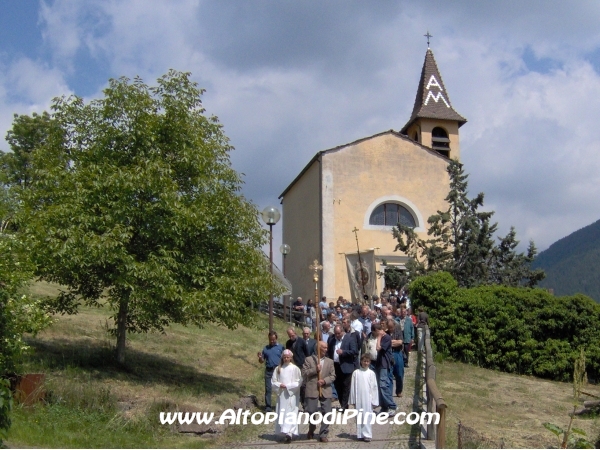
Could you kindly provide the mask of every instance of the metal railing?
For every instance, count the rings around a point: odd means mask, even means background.
[[[447,406],[436,383],[436,367],[434,361],[429,327],[425,326],[422,328],[418,328],[418,348],[421,371],[420,375],[424,381],[423,386],[423,410],[426,412],[438,412],[440,419],[438,424],[432,423],[425,426],[422,431],[422,437],[426,440],[435,440],[435,448],[445,448],[446,430],[446,412]]]
[[[306,319],[311,316],[305,312],[296,311],[289,305],[290,301],[284,298],[284,303],[274,302],[273,305],[273,315],[284,320],[289,323],[299,327],[307,326]],[[268,313],[268,303],[259,303],[259,311],[263,312]]]

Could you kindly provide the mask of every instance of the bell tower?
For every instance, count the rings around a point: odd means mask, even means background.
[[[402,129],[401,133],[413,140],[436,151],[444,156],[454,159],[460,159],[459,128],[468,121],[454,110],[440,74],[432,50],[428,48],[425,57],[411,118]],[[426,36],[430,37],[429,32]]]

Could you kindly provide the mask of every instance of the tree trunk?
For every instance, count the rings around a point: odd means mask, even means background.
[[[126,339],[127,325],[128,303],[128,296],[126,296],[120,300],[119,305],[119,309],[117,319],[117,345],[116,350],[117,362],[120,364],[124,364],[125,360],[125,353]]]

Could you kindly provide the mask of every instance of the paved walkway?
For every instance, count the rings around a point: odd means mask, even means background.
[[[412,427],[406,424],[402,425],[389,424],[385,425],[373,424],[373,440],[368,443],[356,439],[356,419],[350,419],[346,425],[330,425],[328,443],[322,443],[315,439],[307,440],[308,424],[299,426],[299,436],[295,437],[291,444],[284,444],[282,436],[274,434],[273,428],[257,427],[257,437],[246,442],[236,444],[235,448],[262,448],[275,449],[280,448],[285,449],[308,448],[381,448],[422,448],[420,441],[420,429],[418,425]],[[395,399],[398,408],[396,412],[406,412],[407,414],[416,408],[415,376],[417,363],[417,351],[411,353],[410,367],[405,370],[405,376],[403,397]],[[336,400],[334,407],[339,405]]]

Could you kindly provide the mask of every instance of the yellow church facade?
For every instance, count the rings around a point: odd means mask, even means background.
[[[427,50],[412,115],[401,131],[390,130],[330,149],[318,152],[280,196],[283,212],[283,242],[291,246],[291,251],[284,261],[285,274],[292,285],[292,295],[307,299],[316,296],[310,265],[317,259],[323,266],[318,294],[332,300],[340,295],[357,301],[365,294],[370,296],[381,291],[384,279],[376,277],[375,272],[384,270],[384,261],[390,266],[402,268],[408,260],[407,256],[395,251],[397,242],[392,235],[392,227],[399,222],[412,227],[421,236],[427,235],[427,217],[447,208],[445,199],[449,190],[449,178],[446,170],[450,158],[460,158],[458,128],[467,121],[453,110],[431,50]]]

